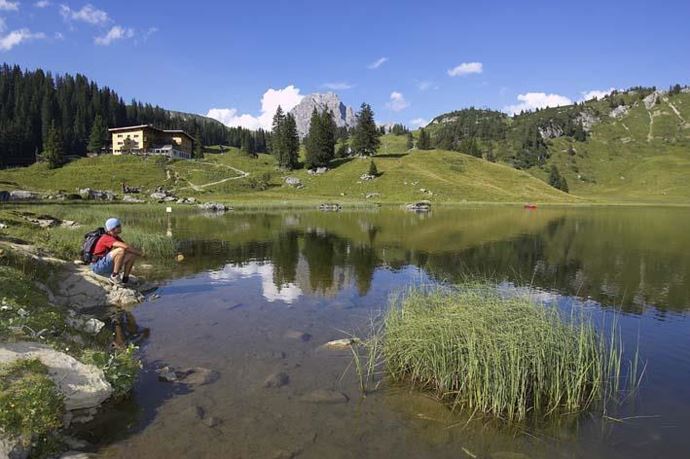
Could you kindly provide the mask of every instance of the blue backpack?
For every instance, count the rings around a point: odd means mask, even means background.
[[[81,253],[81,258],[84,262],[88,264],[95,261],[93,253],[94,250],[98,241],[106,232],[104,228],[100,227],[95,230],[85,234],[82,248]]]

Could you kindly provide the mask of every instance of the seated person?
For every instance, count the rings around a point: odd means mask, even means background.
[[[142,252],[124,242],[120,237],[122,230],[120,221],[116,218],[109,218],[105,224],[106,233],[99,238],[93,250],[94,260],[91,265],[92,271],[97,274],[108,277],[111,283],[118,285],[127,284],[131,270],[137,257],[143,256]]]

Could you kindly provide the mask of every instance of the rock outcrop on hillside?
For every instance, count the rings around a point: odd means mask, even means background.
[[[305,96],[298,105],[293,108],[290,112],[295,118],[298,132],[300,138],[304,138],[308,132],[312,113],[315,107],[320,112],[327,109],[332,112],[336,126],[350,128],[355,126],[356,120],[354,111],[352,107],[348,107],[343,104],[335,93],[329,92],[327,93],[315,93]]]

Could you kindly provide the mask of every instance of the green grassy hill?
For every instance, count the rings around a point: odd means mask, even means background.
[[[615,93],[605,98],[568,106],[540,110],[511,117],[489,110],[461,110],[436,117],[427,128],[436,144],[447,143],[447,148],[463,151],[463,138],[468,132],[478,140],[479,149],[484,157],[489,151],[501,162],[521,167],[521,152],[533,148],[525,145],[529,130],[535,128],[542,133],[546,159],[524,167],[532,175],[547,182],[551,165],[556,165],[567,180],[571,193],[587,199],[623,202],[640,202],[690,204],[690,93],[688,89],[656,92],[649,88],[637,88],[628,91]],[[578,139],[577,127],[585,125],[586,137]],[[479,126],[476,131],[471,130],[473,125]]]
[[[159,158],[144,158],[129,156],[104,156],[73,161],[58,169],[50,170],[42,163],[27,167],[0,171],[0,189],[24,189],[55,192],[60,190],[70,192],[87,187],[119,191],[121,182],[149,191],[160,185],[174,191],[180,196],[193,196],[201,199],[264,204],[280,202],[312,202],[334,201],[346,203],[380,202],[399,203],[428,199],[437,202],[491,201],[504,202],[572,202],[578,199],[555,189],[529,174],[501,164],[496,164],[456,152],[440,151],[402,151],[405,147],[405,137],[385,136],[381,151],[387,151],[374,158],[381,176],[371,181],[360,181],[360,176],[368,171],[369,160],[356,158],[335,160],[327,173],[320,175],[311,175],[304,169],[290,172],[280,171],[273,157],[261,154],[256,158],[250,158],[231,147],[222,154],[208,153],[203,161],[166,161]],[[285,176],[293,176],[300,179],[305,187],[298,189],[284,185]],[[268,188],[260,191],[256,182],[268,178]]]

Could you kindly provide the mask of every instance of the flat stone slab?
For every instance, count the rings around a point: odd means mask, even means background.
[[[106,380],[102,370],[93,365],[84,364],[69,355],[55,350],[43,344],[31,342],[0,343],[0,363],[4,364],[13,362],[20,359],[38,358],[48,369],[49,376],[55,383],[58,390],[65,398],[64,402],[66,410],[88,409],[98,406],[111,396],[113,390],[111,386]]]

